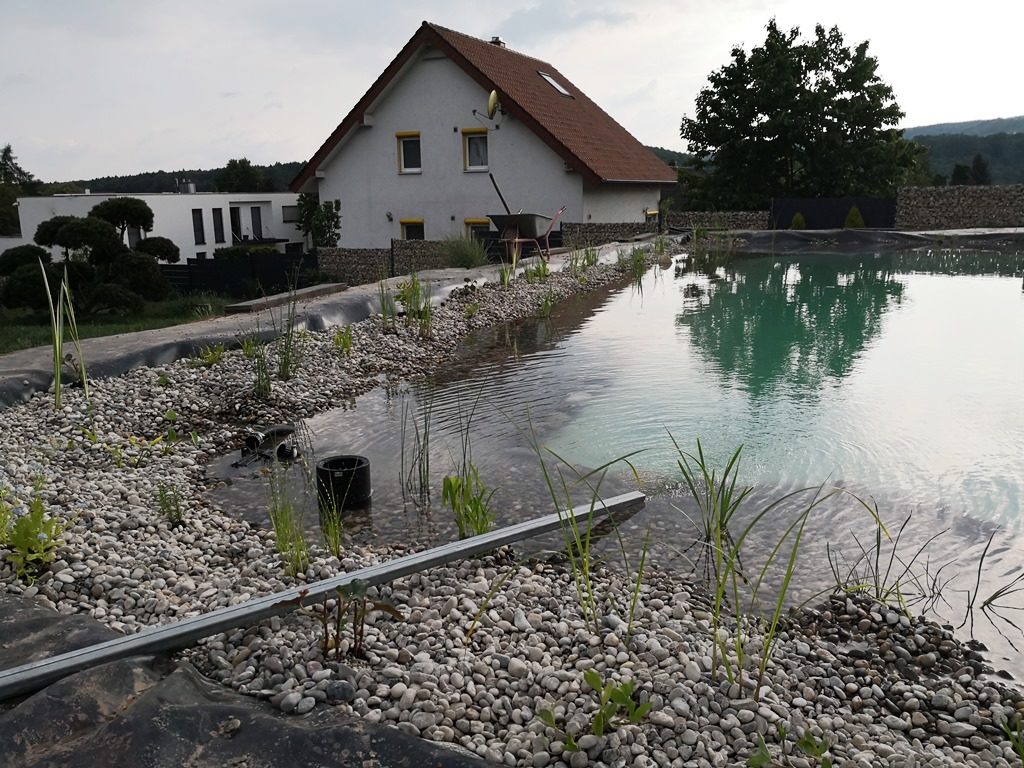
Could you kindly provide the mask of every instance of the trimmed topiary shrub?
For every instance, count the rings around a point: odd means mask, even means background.
[[[83,314],[94,315],[118,315],[139,314],[143,312],[145,307],[145,302],[143,298],[123,285],[112,283],[99,283],[86,286],[75,296],[76,302],[84,310]]]
[[[0,256],[0,276],[12,275],[17,268],[27,265],[32,265],[38,269],[39,259],[47,264],[51,262],[52,258],[51,254],[48,250],[37,245],[27,244],[7,249]]]
[[[865,228],[865,223],[861,213],[856,205],[852,206],[847,215],[844,222],[844,228]]]
[[[804,217],[801,212],[797,211],[793,216],[790,226],[790,230],[801,230],[806,229],[806,222]]]
[[[164,261],[171,264],[180,262],[180,250],[176,244],[168,238],[157,236],[153,236],[139,241],[134,248],[135,251],[149,255],[155,259]]]
[[[0,292],[0,304],[9,308],[26,308],[38,311],[47,311],[48,303],[45,285],[39,265],[35,264],[25,264],[15,269],[5,281]],[[46,266],[47,276],[52,290],[59,285],[63,275],[54,266]]]
[[[149,301],[160,301],[167,297],[171,291],[170,285],[153,257],[144,253],[130,252],[118,260],[116,267],[112,272],[111,276],[114,282],[127,288],[133,293],[138,295]]]

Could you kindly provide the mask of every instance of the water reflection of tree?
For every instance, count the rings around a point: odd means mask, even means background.
[[[884,311],[902,298],[904,286],[897,277],[892,257],[830,255],[816,258],[762,258],[739,261],[724,270],[724,279],[711,282],[704,297],[697,301],[686,302],[675,322],[689,329],[693,346],[754,395],[769,391],[781,383],[792,388],[814,392],[826,378],[844,378],[869,340],[877,334]]]

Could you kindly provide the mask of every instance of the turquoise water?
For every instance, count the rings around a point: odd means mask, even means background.
[[[684,450],[694,451],[698,438],[715,467],[742,445],[740,480],[755,487],[744,519],[784,493],[808,486],[841,486],[874,506],[893,534],[910,517],[899,548],[905,559],[935,536],[916,565],[946,585],[935,615],[956,625],[965,618],[966,593],[975,589],[981,555],[992,536],[978,591],[982,599],[1020,574],[1024,563],[1024,292],[1021,280],[1024,258],[1014,255],[939,252],[892,254],[815,254],[742,259],[709,275],[687,271],[685,261],[648,271],[640,288],[628,285],[584,295],[559,305],[550,319],[533,319],[479,332],[462,344],[458,357],[431,379],[368,393],[346,409],[323,414],[308,422],[317,455],[354,452],[371,458],[374,492],[372,508],[348,520],[348,530],[359,539],[437,542],[455,539],[455,526],[439,503],[441,480],[460,459],[462,426],[472,413],[472,459],[492,489],[498,526],[517,522],[552,510],[531,440],[543,446],[550,467],[558,456],[578,467],[595,467],[628,453],[631,467],[615,465],[601,487],[606,496],[636,487],[635,471],[648,498],[645,510],[622,526],[627,545],[636,548],[650,530],[654,558],[689,569],[685,546],[694,540],[695,509],[682,484],[671,434]],[[840,493],[811,516],[801,548],[800,597],[835,585],[828,559],[840,551],[847,564],[874,540],[873,520],[851,496]],[[403,413],[420,414],[430,405],[433,505],[411,504],[399,481]],[[975,615],[975,635],[991,648],[996,666],[1021,667],[1024,636],[1002,619]],[[768,550],[811,495],[806,493],[765,519],[749,542],[755,556]],[[1020,624],[1024,590],[1004,600],[1004,616]],[[558,547],[557,537],[538,545]]]

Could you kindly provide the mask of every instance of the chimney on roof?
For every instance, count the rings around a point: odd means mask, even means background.
[[[506,44],[505,43],[500,36],[492,36],[490,43],[491,44],[501,48],[505,48]]]

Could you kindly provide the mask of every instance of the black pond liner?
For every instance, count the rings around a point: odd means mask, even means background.
[[[368,507],[372,494],[372,490],[369,458],[357,455],[337,455],[324,458],[316,463],[317,493],[321,512],[346,511]]]

